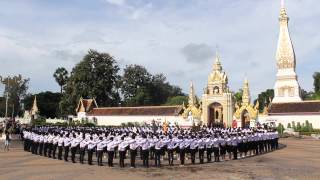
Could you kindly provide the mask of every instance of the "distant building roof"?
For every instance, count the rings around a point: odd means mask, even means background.
[[[78,105],[76,109],[76,112],[87,112],[94,108],[97,108],[98,106],[95,100],[96,99],[84,99],[81,97],[79,101]]]
[[[320,101],[301,101],[303,102],[299,102],[281,103],[272,103],[268,114],[271,115],[305,115],[320,114]]]
[[[89,112],[88,113],[89,116],[177,116],[182,112],[183,108],[182,106],[144,106],[140,107],[112,107],[94,108]]]

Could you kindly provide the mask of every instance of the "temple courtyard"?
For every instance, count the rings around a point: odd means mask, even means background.
[[[116,163],[114,168],[109,168],[105,166],[101,167],[95,165],[91,166],[86,164],[82,165],[78,163],[74,164],[38,156],[23,151],[21,142],[13,142],[10,152],[3,152],[3,142],[1,142],[0,163],[0,179],[20,180],[21,179],[78,179],[128,179],[132,180],[137,179],[225,179],[319,179],[320,175],[320,141],[309,138],[298,139],[296,138],[287,138],[279,140],[283,147],[277,151],[253,157],[237,160],[216,163],[189,165],[182,167],[176,165],[173,167],[166,166],[167,162],[164,162],[165,166],[161,168],[151,168],[147,169],[140,167],[133,169],[127,167],[123,169],[118,168],[117,159],[115,161]],[[139,160],[137,164],[142,164]],[[154,163],[151,160],[151,165]]]

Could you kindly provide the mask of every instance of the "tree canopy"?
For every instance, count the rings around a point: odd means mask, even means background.
[[[10,116],[14,115],[12,116],[22,115],[21,101],[25,96],[27,92],[28,88],[29,79],[26,79],[21,76],[23,75],[15,75],[17,76],[9,77],[0,77],[1,83],[5,85],[4,93],[4,97],[5,99],[8,93],[8,111],[7,115]],[[0,106],[1,110],[0,112],[2,117],[6,116],[5,115],[5,100],[2,100]]]
[[[169,97],[180,96],[184,96],[180,87],[174,86],[167,82],[166,77],[162,74],[157,74],[153,75],[147,71],[145,67],[138,65],[128,65],[124,70],[123,75],[121,79],[121,92],[123,96],[123,105],[128,106],[132,106],[155,105],[161,105],[166,103]]]
[[[167,103],[166,101],[165,105],[182,105],[184,103],[186,105],[188,105],[188,96],[176,96],[168,98]]]
[[[83,60],[74,67],[68,80],[65,88],[65,92],[60,103],[63,114],[74,114],[77,103],[80,97],[87,98],[96,98],[97,102],[100,106],[115,106],[120,102],[120,98],[118,90],[119,80],[120,78],[118,74],[119,70],[119,67],[116,61],[112,56],[107,53],[101,53],[94,50],[89,50],[87,55],[84,56]]]
[[[234,98],[236,103],[241,104],[242,100],[243,90],[241,89],[239,89],[239,91],[235,93],[234,94]]]
[[[272,101],[272,100],[274,97],[274,90],[272,89],[267,89],[266,91],[262,92],[258,95],[258,97],[254,102],[255,105],[258,100],[259,102],[259,111],[262,112],[264,107],[266,106],[270,106],[269,105]]]
[[[53,76],[58,84],[59,84],[60,88],[60,92],[62,93],[63,92],[63,88],[66,84],[68,79],[68,72],[64,67],[60,67],[58,68],[57,68],[53,75]]]
[[[314,84],[314,92],[316,93],[320,92],[320,72],[316,72],[313,74]]]

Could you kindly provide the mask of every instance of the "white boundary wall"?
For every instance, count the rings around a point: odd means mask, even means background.
[[[258,121],[261,123],[275,122],[277,126],[280,122],[286,129],[289,122],[292,126],[292,121],[294,121],[296,125],[298,121],[302,125],[307,119],[309,123],[312,123],[313,128],[316,129],[320,129],[320,115],[279,115],[275,116],[260,116],[258,117]]]
[[[192,122],[184,119],[183,117],[179,116],[87,116],[88,120],[92,122],[96,119],[97,125],[112,126],[119,126],[123,123],[127,123],[130,122],[135,123],[133,122],[142,123],[150,123],[153,121],[162,123],[166,121],[170,123],[170,125],[174,125],[176,123],[180,126],[192,126]]]

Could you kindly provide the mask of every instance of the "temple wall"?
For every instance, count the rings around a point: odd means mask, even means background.
[[[296,125],[299,121],[301,125],[307,120],[310,122],[308,123],[312,123],[314,129],[320,129],[320,115],[279,115],[275,116],[260,116],[258,117],[258,121],[261,123],[271,122],[275,122],[277,126],[280,123],[284,125],[285,128],[287,128],[288,123],[292,123],[292,121],[294,121]]]
[[[123,123],[127,123],[130,122],[135,123],[133,122],[144,123],[151,123],[154,119],[156,122],[160,122],[162,123],[166,121],[172,123],[170,124],[175,124],[173,123],[177,122],[179,126],[192,126],[192,122],[185,120],[183,117],[179,116],[87,116],[89,120],[93,121],[93,120],[95,117],[97,121],[97,125],[112,126],[119,126]]]

